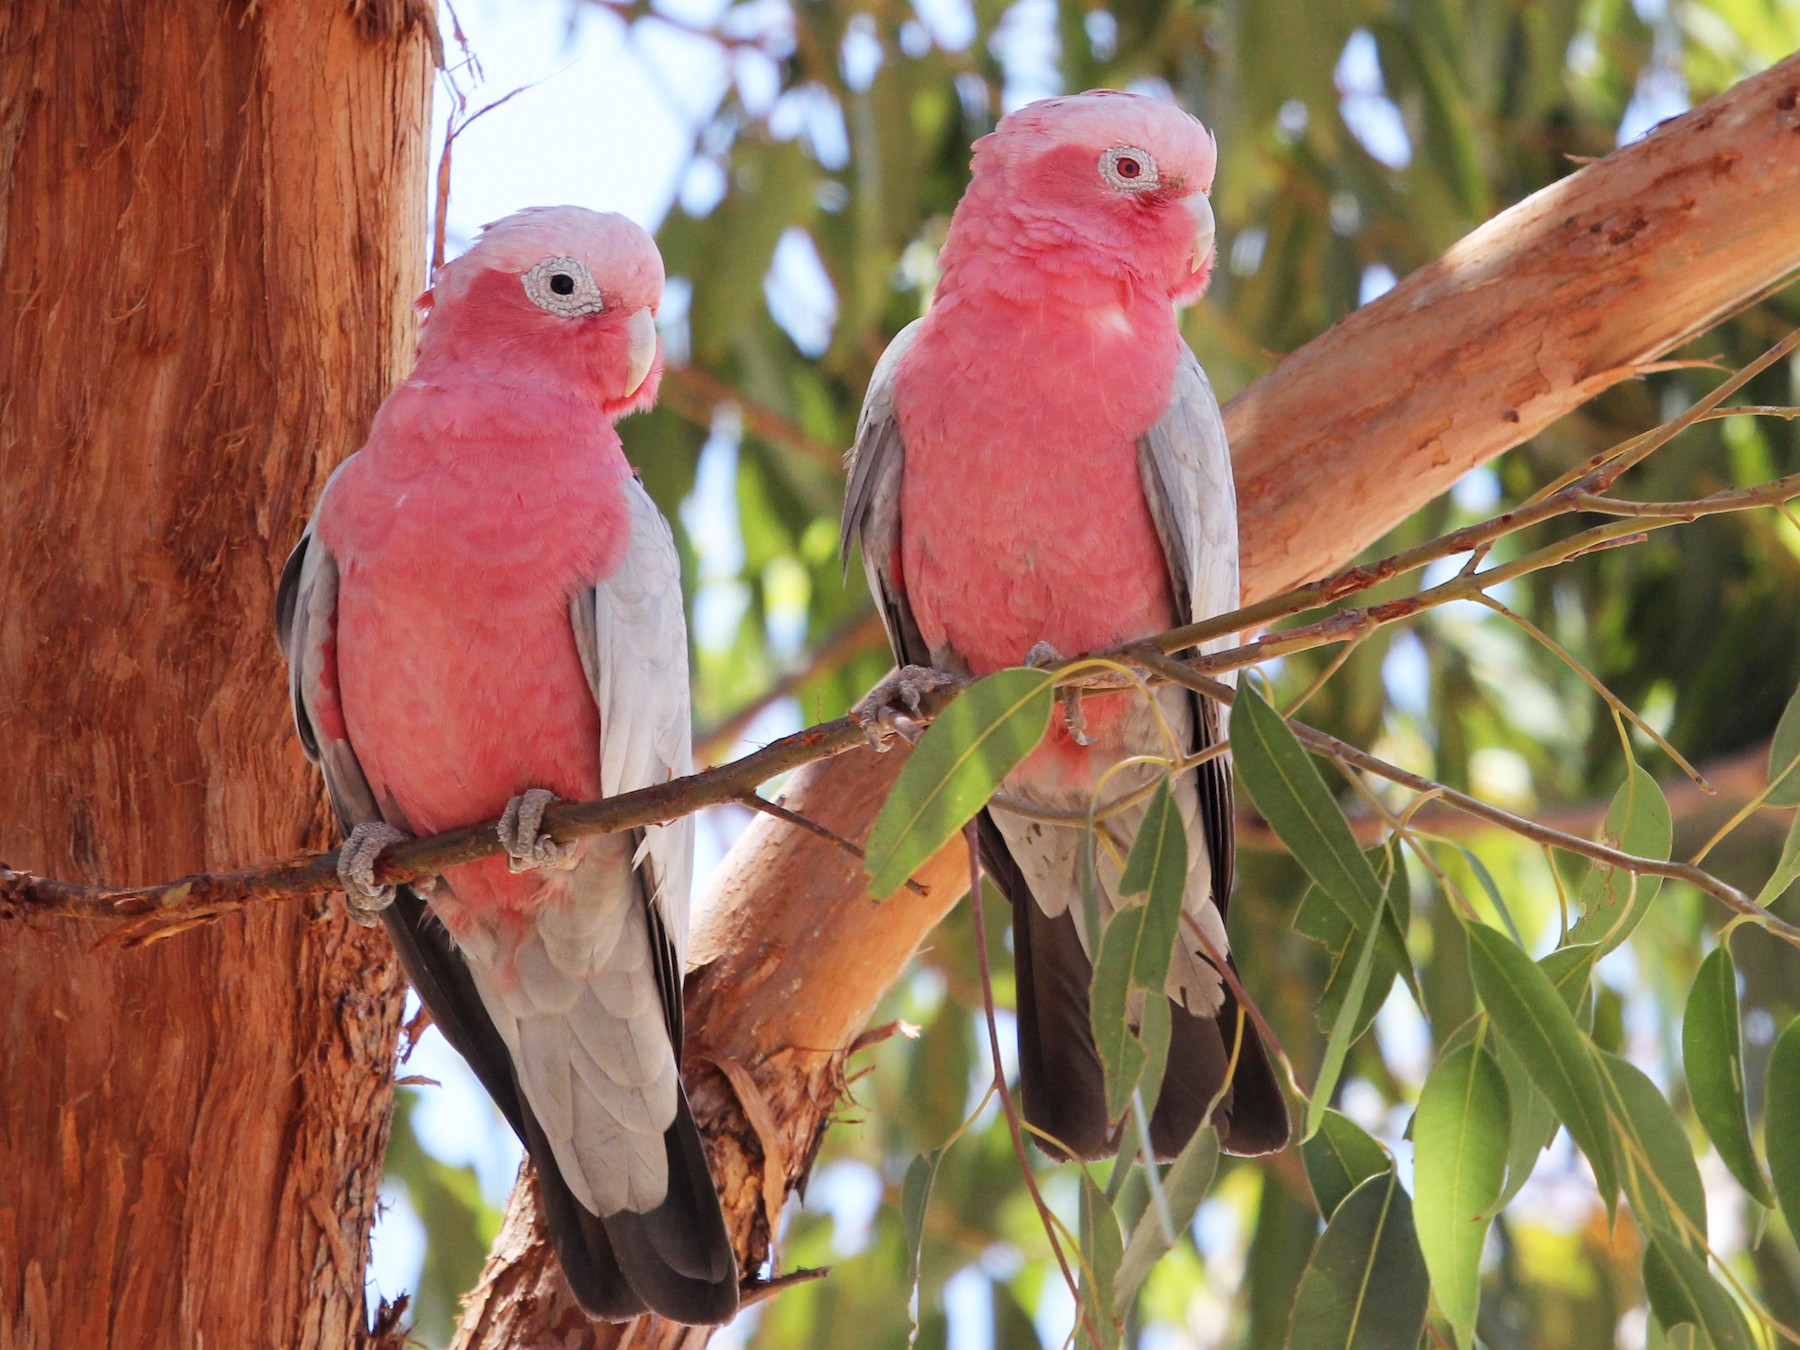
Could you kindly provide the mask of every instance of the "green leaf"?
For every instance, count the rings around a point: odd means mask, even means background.
[[[1476,923],[1466,927],[1475,986],[1496,1028],[1517,1051],[1528,1074],[1550,1102],[1590,1162],[1603,1200],[1611,1211],[1619,1189],[1617,1164],[1605,1108],[1606,1098],[1600,1071],[1588,1042],[1551,980],[1525,953],[1493,929]]]
[[[905,884],[916,868],[953,837],[993,795],[1003,778],[1035,748],[1047,729],[1053,701],[1053,672],[1012,668],[982,678],[961,693],[935,719],[912,750],[870,831],[865,861],[872,897],[883,899]]]
[[[1324,945],[1334,957],[1330,978],[1314,1011],[1321,1029],[1328,1032],[1335,1021],[1354,971],[1354,942],[1367,926],[1363,913],[1344,909],[1333,895],[1315,885],[1308,887],[1294,921],[1297,932]],[[1395,864],[1388,881],[1375,963],[1357,1020],[1356,1037],[1364,1033],[1385,1000],[1396,975],[1404,976],[1418,999],[1417,985],[1406,943],[1406,929],[1411,913],[1410,889],[1405,866]]]
[[[1774,1203],[1752,1144],[1746,1096],[1736,971],[1724,941],[1702,961],[1688,997],[1682,1025],[1683,1066],[1694,1111],[1723,1162],[1751,1197],[1767,1208]]]
[[[907,1274],[911,1328],[908,1345],[915,1343],[919,1333],[918,1302],[920,1269],[925,1217],[933,1184],[943,1152],[942,1148],[935,1148],[913,1158],[909,1165],[902,1184],[900,1207],[903,1232],[908,1261]]]
[[[1568,943],[1600,942],[1603,953],[1621,944],[1635,929],[1660,889],[1662,879],[1595,864],[1584,881],[1580,895],[1582,915],[1568,933]],[[1672,816],[1660,787],[1648,772],[1634,763],[1611,803],[1602,832],[1602,840],[1626,852],[1660,860],[1669,859],[1673,834]]]
[[[1684,1323],[1693,1324],[1699,1331],[1698,1342],[1718,1350],[1753,1350],[1756,1344],[1741,1310],[1726,1290],[1712,1277],[1702,1258],[1660,1234],[1651,1234],[1646,1247],[1643,1270],[1644,1281],[1651,1307],[1659,1323],[1667,1330]]]
[[[1301,1144],[1300,1152],[1309,1183],[1321,1215],[1329,1220],[1346,1197],[1365,1181],[1392,1169],[1393,1161],[1385,1149],[1372,1137],[1340,1112],[1327,1108],[1316,1132]]]
[[[1315,883],[1345,912],[1356,916],[1357,928],[1365,930],[1383,902],[1383,888],[1358,845],[1347,821],[1312,762],[1287,725],[1249,681],[1238,690],[1231,721],[1231,746],[1237,773],[1253,803]]]
[[[1627,1191],[1641,1229],[1658,1232],[1677,1242],[1703,1252],[1707,1225],[1705,1195],[1698,1168],[1685,1132],[1666,1099],[1643,1072],[1619,1056],[1600,1051],[1601,1062],[1606,1071],[1613,1110],[1621,1122]],[[1675,1210],[1686,1219],[1686,1227],[1677,1219]]]
[[[1210,1126],[1204,1126],[1195,1133],[1163,1177],[1163,1190],[1176,1235],[1187,1231],[1216,1174],[1219,1157],[1218,1135]],[[1170,1249],[1162,1225],[1153,1207],[1147,1208],[1134,1227],[1120,1262],[1113,1292],[1113,1312],[1119,1318],[1124,1320],[1140,1287],[1157,1261]]]
[[[1350,1047],[1355,1039],[1358,1016],[1370,979],[1381,928],[1371,923],[1360,940],[1358,953],[1350,981],[1328,1037],[1326,1047],[1308,1105],[1303,1136],[1309,1138],[1317,1129],[1332,1097]]]
[[[1428,1308],[1429,1281],[1413,1223],[1410,1200],[1392,1172],[1363,1181],[1337,1208],[1315,1248],[1299,1286],[1288,1334],[1288,1350],[1416,1350]]]
[[[1447,1052],[1427,1077],[1413,1122],[1415,1214],[1420,1242],[1439,1307],[1450,1322],[1459,1346],[1471,1346],[1480,1296],[1479,1262],[1494,1203],[1504,1180],[1508,1148],[1509,1100],[1503,1072],[1483,1047],[1472,1041]]]
[[[1767,907],[1780,897],[1800,874],[1800,814],[1796,816],[1790,826],[1777,866],[1769,879],[1758,893],[1756,903],[1762,907]]]
[[[1089,1313],[1089,1319],[1102,1339],[1101,1347],[1117,1347],[1121,1320],[1113,1316],[1115,1282],[1121,1267],[1124,1249],[1120,1228],[1112,1207],[1088,1170],[1084,1167],[1079,1169],[1081,1179],[1079,1223],[1082,1253],[1093,1275],[1092,1281],[1082,1280],[1081,1298]],[[1081,1330],[1077,1345],[1092,1345],[1084,1322],[1077,1322]]]
[[[1775,1193],[1791,1233],[1800,1234],[1800,1017],[1790,1022],[1774,1046],[1767,1071],[1765,1113],[1765,1146]]]
[[[1106,924],[1091,981],[1090,1019],[1103,1070],[1110,1121],[1120,1121],[1150,1059],[1144,1040],[1132,1030],[1130,1014],[1133,991],[1147,995],[1139,1002],[1147,1015],[1152,1005],[1160,1003],[1179,924],[1189,862],[1185,832],[1165,778],[1150,801],[1122,875],[1120,890],[1124,896],[1147,895],[1147,900],[1123,905]],[[1159,1058],[1166,1061],[1168,1028],[1158,1028],[1162,1044]]]
[[[1797,687],[1785,708],[1772,738],[1768,767],[1769,790],[1765,800],[1767,804],[1777,806],[1800,806],[1800,687]]]
[[[1539,967],[1551,981],[1568,1010],[1579,1017],[1586,1001],[1587,985],[1602,950],[1598,943],[1561,946],[1548,954],[1538,962]]]
[[[1132,966],[1133,984],[1139,989],[1162,992],[1179,928],[1181,909],[1189,878],[1190,861],[1185,830],[1171,792],[1170,778],[1163,778],[1147,806],[1121,877],[1119,889],[1122,896],[1147,896],[1146,923]]]

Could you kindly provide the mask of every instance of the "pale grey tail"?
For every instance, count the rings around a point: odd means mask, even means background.
[[[548,1143],[519,1092],[505,1045],[489,1017],[461,954],[412,888],[400,886],[396,900],[382,915],[409,979],[449,1043],[462,1055],[523,1143],[535,1164],[543,1212],[562,1270],[578,1302],[590,1316],[619,1322],[649,1312],[687,1324],[718,1324],[731,1320],[739,1301],[736,1263],[700,1137],[684,1092],[679,1095],[676,1117],[664,1135],[668,1161],[668,1196],[660,1206],[644,1214],[620,1213],[602,1218],[582,1208],[563,1179]]]

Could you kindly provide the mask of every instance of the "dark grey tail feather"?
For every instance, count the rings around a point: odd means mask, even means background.
[[[411,886],[397,886],[395,902],[381,913],[408,979],[445,1038],[464,1059],[522,1141],[526,1132],[509,1054],[480,997],[467,966],[446,931]]]
[[[1021,1089],[1025,1120],[1062,1140],[1081,1158],[1107,1157],[1118,1149],[1119,1136],[1106,1117],[1104,1078],[1089,1019],[1090,961],[1081,945],[1073,907],[1054,919],[1042,912],[996,829],[983,812],[980,833],[984,866],[1013,908]],[[1152,1144],[1159,1157],[1174,1157],[1191,1138],[1222,1081],[1237,1020],[1237,1004],[1228,984],[1220,1011],[1215,1016],[1195,1015],[1173,1002],[1169,1059],[1151,1123]],[[1256,1028],[1246,1019],[1237,1067],[1214,1118],[1225,1151],[1246,1156],[1276,1151],[1286,1144],[1290,1130],[1288,1110]]]
[[[1171,1044],[1162,1087],[1151,1121],[1151,1142],[1159,1157],[1172,1158],[1191,1140],[1221,1082],[1236,1032],[1238,1002],[1227,983],[1222,1006],[1216,1016],[1197,1015],[1172,1002]],[[1291,1127],[1287,1107],[1254,1024],[1246,1017],[1236,1071],[1212,1119],[1226,1153],[1249,1156],[1278,1151],[1287,1143]]]
[[[643,1214],[621,1212],[602,1219],[620,1268],[648,1305],[666,1318],[689,1324],[710,1325],[730,1321],[738,1307],[738,1270],[701,1139],[684,1092],[678,1098],[676,1118],[664,1135],[668,1162],[668,1196],[660,1207]]]
[[[555,1161],[553,1152],[536,1118],[526,1106],[524,1142],[534,1164],[541,1210],[567,1284],[584,1311],[591,1317],[617,1322],[629,1320],[648,1311],[647,1305],[622,1270],[602,1220],[584,1208],[569,1189]]]
[[[518,1092],[509,1054],[486,1010],[463,958],[413,888],[401,886],[383,918],[408,977],[448,1042],[466,1061],[533,1157],[546,1225],[572,1293],[588,1315],[619,1322],[652,1310],[676,1322],[715,1324],[731,1319],[738,1300],[736,1265],[701,1141],[684,1093],[678,1099],[677,1117],[664,1136],[669,1160],[670,1195],[663,1205],[646,1215],[616,1215],[604,1220],[585,1210],[564,1182],[546,1138]]]
[[[1221,1126],[1222,1146],[1229,1152],[1245,1157],[1281,1151],[1289,1142],[1292,1127],[1288,1107],[1264,1045],[1254,1024],[1245,1016],[1238,1063],[1233,1076],[1230,1119]],[[1238,1004],[1229,984],[1215,1023],[1227,1051],[1237,1030]]]
[[[1106,1115],[1103,1073],[1089,1018],[1090,964],[1080,944],[1072,911],[1052,919],[1039,907],[987,812],[980,816],[979,836],[984,867],[1012,908],[1021,1097],[1024,1120],[1064,1143],[1080,1159],[1102,1158],[1116,1151],[1116,1140]],[[1037,1139],[1038,1146],[1053,1157],[1060,1152]]]

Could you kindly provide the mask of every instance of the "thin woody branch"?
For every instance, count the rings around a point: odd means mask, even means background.
[[[1595,485],[1616,480],[1622,457],[1539,502],[1474,527],[1483,543],[1565,511],[1586,510],[1623,516],[1479,573],[1464,573],[1416,595],[1338,614],[1223,651],[1178,662],[1166,653],[1190,642],[1199,628],[1228,633],[1249,625],[1251,615],[1283,604],[1309,606],[1319,586],[1305,586],[1202,625],[1189,626],[1104,654],[1146,669],[1154,678],[1182,683],[1218,698],[1227,687],[1206,677],[1321,645],[1358,640],[1374,630],[1455,600],[1481,597],[1493,585],[1568,561],[1601,546],[1642,537],[1645,532],[1710,515],[1784,503],[1800,494],[1800,474],[1687,501],[1636,503],[1595,494]],[[336,850],[134,888],[91,887],[0,867],[0,919],[19,911],[83,918],[167,918],[128,935],[128,943],[210,920],[254,902],[301,898],[338,889]],[[600,801],[556,803],[545,815],[546,832],[561,842],[668,821],[713,805],[736,801],[787,820],[792,813],[755,798],[756,788],[770,778],[867,743],[867,730],[847,716],[795,733],[727,765]],[[1436,792],[1445,802],[1523,835],[1640,872],[1688,879],[1734,908],[1778,925],[1740,893],[1695,867],[1596,853],[1602,846],[1542,827],[1388,765],[1331,737],[1332,749],[1306,739],[1325,735],[1295,724],[1302,741],[1389,779]],[[494,821],[396,845],[380,857],[375,876],[383,883],[405,882],[501,852]],[[1459,532],[1359,570],[1346,585],[1395,576],[1434,558],[1467,551],[1468,531]],[[1800,344],[1798,330],[1654,436],[1658,444],[1718,405],[1725,393]],[[1076,673],[1069,683],[1092,689],[1117,688],[1123,676],[1105,671]],[[1634,464],[1649,452],[1642,437],[1626,449]],[[842,847],[858,852],[850,841],[823,831]],[[820,833],[811,822],[788,820]]]

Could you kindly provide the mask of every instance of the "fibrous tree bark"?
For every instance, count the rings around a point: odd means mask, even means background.
[[[1337,568],[1455,480],[1671,349],[1800,264],[1800,57],[1795,57],[1511,208],[1376,302],[1357,311],[1240,394],[1225,409],[1238,477],[1246,603]],[[843,1062],[882,994],[967,884],[958,845],[937,856],[920,875],[927,896],[900,894],[879,906],[866,897],[859,863],[828,841],[764,817],[754,822],[718,870],[688,987],[688,1074],[745,1269],[765,1260],[779,1202],[804,1179],[843,1085]],[[531,1187],[521,1184],[456,1341],[461,1350],[550,1343],[565,1347],[703,1345],[706,1334],[645,1319],[625,1327],[587,1326],[570,1305],[546,1248],[533,1237]],[[903,756],[853,753],[802,768],[784,789],[787,805],[846,836],[861,839]]]
[[[375,407],[411,357],[413,299],[424,281],[426,133],[435,47],[434,8],[423,0],[90,0],[11,0],[0,7],[0,527],[0,716],[8,771],[0,777],[0,859],[69,878],[148,880],[325,842],[321,797],[292,735],[268,618],[280,564],[331,467],[360,442]],[[389,1114],[400,983],[386,940],[345,924],[321,904],[265,907],[137,953],[107,949],[98,925],[9,923],[0,938],[0,1341],[11,1350],[81,1350],[96,1346],[341,1346],[365,1340],[363,1268]]]

